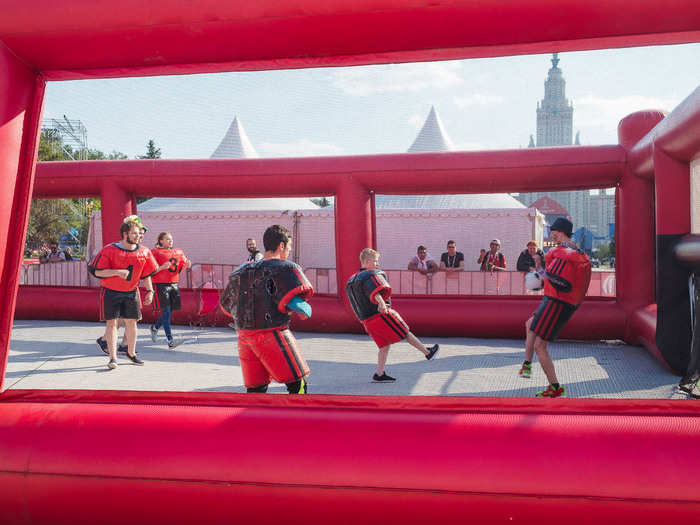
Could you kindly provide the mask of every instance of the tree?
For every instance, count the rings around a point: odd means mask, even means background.
[[[147,144],[146,154],[142,156],[138,156],[139,159],[154,159],[161,158],[161,149],[156,147],[154,140],[150,139]]]
[[[29,222],[27,229],[25,251],[38,250],[44,244],[58,242],[60,235],[69,234],[77,238],[77,242],[82,246],[86,245],[89,226],[89,218],[92,211],[100,209],[101,205],[100,199],[90,198],[77,198],[73,199],[32,199]],[[64,161],[82,157],[69,145],[65,144],[58,130],[48,129],[41,132],[37,158],[38,162],[49,161]],[[87,149],[87,160],[116,160],[129,158],[124,154],[114,150],[108,155],[97,149]]]
[[[332,200],[326,197],[322,197],[320,198],[311,198],[310,200],[317,205],[322,208],[328,207],[332,205]]]
[[[38,152],[38,161],[52,161],[65,160],[65,154],[63,150],[63,142],[61,137],[57,130],[52,129],[42,131],[40,135],[40,142]]]

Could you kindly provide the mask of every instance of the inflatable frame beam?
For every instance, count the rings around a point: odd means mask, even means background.
[[[207,1],[174,3],[167,0],[125,0],[117,3],[68,0],[55,5],[46,2],[1,0],[0,37],[20,59],[51,80],[211,72],[427,61],[679,43],[700,41],[700,8],[695,0],[669,0],[661,8],[656,0],[636,0],[632,14],[628,0],[608,0],[604,2],[581,2],[577,0],[515,0],[505,6],[501,0],[268,0],[224,3]]]
[[[630,308],[630,326],[646,346],[658,349],[664,360],[674,370],[684,372],[688,364],[691,334],[688,282],[689,270],[674,259],[673,250],[683,235],[690,233],[690,162],[700,155],[700,86],[666,117],[660,112],[640,112],[629,116],[620,123],[619,130],[620,142],[628,152],[629,170],[637,176],[637,180],[629,179],[629,183],[635,187],[634,195],[647,194],[650,188],[654,195],[649,210],[654,210],[655,235],[654,252],[649,251],[649,236],[639,239],[640,232],[649,227],[649,217],[636,232],[625,231],[633,236],[628,242],[638,242],[637,246],[620,245],[621,257],[629,257],[631,248],[637,252],[628,259],[630,265],[636,265],[640,283],[645,291],[639,290],[638,296],[627,302]],[[649,265],[639,264],[640,261],[656,261],[654,280],[648,280]],[[648,285],[656,283],[654,297],[649,294]],[[654,298],[648,301],[643,296]],[[625,272],[626,264],[620,271]]]
[[[0,97],[0,233],[0,296],[1,300],[0,313],[0,389],[3,381],[6,366],[25,241],[26,228],[30,209],[42,108],[45,84],[43,79],[24,65],[0,42],[0,94],[7,94]]]

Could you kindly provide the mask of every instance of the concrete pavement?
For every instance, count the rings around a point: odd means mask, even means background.
[[[111,372],[107,368],[108,359],[100,350],[94,340],[104,332],[104,323],[18,320],[14,323],[7,369],[3,389],[87,389],[228,392],[244,392],[236,347],[236,333],[229,328],[207,327],[200,329],[176,326],[173,331],[186,342],[173,350],[168,348],[161,330],[158,343],[151,342],[147,325],[140,324],[137,351],[146,364],[138,367],[123,357],[118,358],[119,367]],[[532,379],[521,379],[517,375],[523,356],[523,340],[421,337],[425,344],[440,343],[441,349],[436,359],[429,362],[420,353],[405,342],[393,345],[385,371],[398,379],[394,384],[377,384],[370,381],[376,365],[377,348],[367,335],[306,333],[298,332],[297,337],[312,371],[309,381],[310,393],[371,395],[422,395],[528,397],[547,386],[541,367],[534,363]],[[560,380],[567,388],[568,397],[685,399],[677,391],[678,378],[669,372],[644,349],[617,342],[584,342],[562,341],[549,346]],[[272,383],[270,392],[286,393],[285,386]]]

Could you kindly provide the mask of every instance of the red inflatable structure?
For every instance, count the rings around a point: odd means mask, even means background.
[[[447,193],[560,190],[617,186],[617,298],[585,301],[564,335],[579,338],[619,338],[643,344],[671,367],[680,370],[689,341],[687,290],[670,254],[673,243],[690,230],[689,165],[700,153],[700,88],[667,116],[654,111],[632,114],[619,124],[619,146],[312,159],[80,162],[35,165],[45,81],[49,80],[399,62],[700,41],[700,4],[693,0],[637,1],[632,8],[623,0],[592,4],[573,0],[487,1],[455,0],[330,0],[262,1],[250,3],[135,1],[112,3],[71,0],[57,4],[0,0],[0,241],[0,377],[4,377],[13,317],[53,318],[62,310],[72,319],[96,319],[96,291],[72,288],[70,311],[56,293],[25,287],[17,297],[22,250],[31,197],[101,196],[105,238],[114,237],[122,217],[135,212],[134,194],[154,195],[152,179],[168,177],[167,196],[261,196],[260,188],[278,188],[265,196],[335,195],[337,274],[342,284],[355,269],[357,253],[374,241],[373,193]],[[250,522],[329,523],[559,521],[570,523],[691,520],[700,514],[700,495],[691,479],[700,466],[696,450],[700,427],[700,406],[683,402],[655,401],[398,398],[66,391],[6,391],[0,394],[0,523],[135,523]],[[419,332],[522,337],[522,323],[534,306],[529,298],[446,299],[402,299],[399,307]],[[307,329],[346,331],[356,329],[341,297],[320,297]],[[448,303],[454,319],[436,315]]]

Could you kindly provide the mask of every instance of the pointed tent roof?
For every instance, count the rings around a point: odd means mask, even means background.
[[[375,204],[378,209],[499,209],[514,208],[519,209],[527,207],[511,196],[510,194],[468,194],[446,195],[376,195]],[[437,152],[454,150],[454,146],[444,129],[441,121],[434,107],[432,106],[425,123],[408,152]]]
[[[234,118],[225,135],[216,149],[212,154],[210,158],[258,158],[259,156],[249,139],[244,129],[236,115]]]
[[[285,210],[316,209],[320,207],[307,198],[160,198],[156,197],[138,205],[139,211],[151,211],[156,212],[173,211],[208,212],[243,210]],[[210,158],[258,158],[259,156],[248,138],[244,129],[238,118],[235,116],[225,136]]]
[[[429,152],[450,151],[454,149],[454,145],[445,132],[441,121],[434,107],[431,105],[431,109],[425,122],[418,135],[407,152]]]

